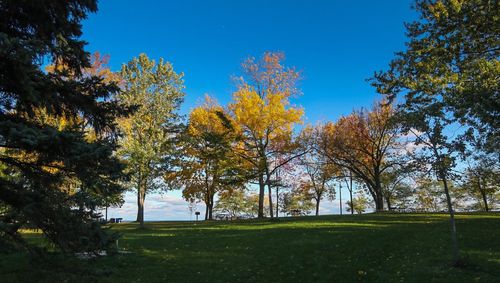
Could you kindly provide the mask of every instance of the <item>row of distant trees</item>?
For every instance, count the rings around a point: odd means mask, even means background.
[[[283,53],[265,53],[261,59],[249,58],[243,62],[241,76],[236,77],[235,91],[228,105],[219,105],[215,99],[207,96],[203,105],[192,110],[185,126],[178,124],[180,130],[174,134],[170,131],[173,124],[164,123],[168,148],[174,145],[174,150],[164,150],[160,144],[150,160],[144,159],[145,171],[134,169],[133,173],[145,175],[157,171],[160,175],[151,175],[138,195],[140,222],[145,192],[161,183],[157,177],[169,188],[181,188],[186,199],[203,201],[206,205],[206,219],[212,219],[216,196],[230,196],[255,186],[258,195],[257,217],[274,217],[279,209],[273,190],[287,187],[292,190],[283,203],[292,203],[296,212],[314,200],[318,212],[322,198],[334,195],[334,182],[349,178],[348,188],[352,190],[350,179],[363,186],[378,212],[390,208],[409,194],[427,210],[440,210],[440,202],[433,201],[432,190],[438,183],[442,188],[442,195],[446,209],[450,214],[455,257],[458,261],[458,249],[455,233],[454,211],[462,194],[481,199],[478,205],[487,211],[498,203],[498,53],[498,34],[495,29],[494,17],[498,3],[487,1],[450,2],[446,1],[417,1],[415,8],[423,15],[421,20],[407,26],[409,39],[407,51],[397,53],[388,70],[375,73],[371,82],[385,98],[369,109],[358,110],[336,121],[302,126],[304,110],[292,103],[294,98],[302,94],[297,84],[301,78],[300,72],[283,64]],[[153,98],[161,92],[155,83],[139,89]],[[137,143],[140,147],[153,145],[142,139]],[[125,93],[134,85],[125,79]],[[132,78],[149,73],[139,70]],[[151,110],[160,104],[156,103],[144,109]],[[154,121],[162,121],[163,116],[156,116]],[[149,132],[159,128],[154,124]],[[147,113],[159,114],[155,109]]]
[[[446,198],[433,180],[427,150],[421,143],[422,134],[413,128],[405,132],[402,108],[394,109],[388,101],[377,102],[372,109],[356,111],[333,122],[302,126],[303,109],[289,104],[291,99],[301,94],[297,86],[300,73],[283,65],[284,53],[266,52],[260,60],[249,58],[242,65],[244,75],[235,79],[237,83],[232,102],[224,108],[214,99],[206,95],[204,103],[193,109],[185,124],[177,113],[184,96],[182,74],[177,74],[170,63],[161,60],[157,63],[143,54],[123,66],[120,72],[112,73],[106,65],[109,58],[96,53],[91,57],[91,66],[81,71],[86,76],[95,75],[121,86],[115,100],[121,105],[135,108],[133,114],[116,120],[122,135],[118,140],[117,156],[127,165],[125,172],[130,178],[123,185],[137,192],[137,222],[144,224],[144,203],[148,191],[182,189],[184,198],[190,202],[205,202],[205,219],[212,220],[214,210],[253,217],[276,217],[279,211],[288,215],[304,215],[314,210],[318,216],[321,201],[326,198],[333,200],[343,184],[350,193],[346,208],[352,212],[363,212],[373,203],[376,210],[443,211],[442,200]],[[499,172],[494,155],[474,147],[477,152],[472,156],[468,150],[456,151],[461,171],[451,164],[453,180],[448,180],[455,209],[488,211],[497,204],[499,196],[498,184]],[[47,66],[48,73],[65,72],[64,63]],[[51,121],[56,126],[76,124],[64,119]],[[120,204],[122,198],[118,197],[105,205]],[[251,194],[255,186],[259,187],[256,195]],[[235,202],[239,202],[240,211],[235,210]],[[46,117],[46,113],[40,113],[38,117]]]
[[[235,77],[235,90],[229,103],[223,106],[209,96],[184,119],[178,113],[184,97],[183,75],[162,59],[157,62],[142,54],[123,65],[120,71],[112,72],[106,65],[108,58],[84,52],[79,22],[97,9],[96,2],[73,0],[39,9],[36,2],[6,1],[1,7],[1,24],[0,75],[0,208],[2,245],[11,247],[24,242],[18,230],[25,225],[42,229],[45,235],[63,251],[85,250],[92,251],[111,246],[118,235],[103,232],[97,222],[97,208],[121,204],[124,190],[136,190],[138,209],[137,220],[143,227],[145,196],[155,190],[182,189],[186,200],[206,203],[206,219],[212,219],[217,200],[233,204],[239,199],[259,218],[276,216],[279,209],[293,216],[315,208],[317,213],[322,199],[335,196],[335,184],[343,183],[350,191],[349,200],[353,210],[361,211],[362,191],[378,211],[406,205],[408,197],[439,210],[442,202],[432,203],[429,196],[441,195],[450,215],[455,262],[458,258],[454,213],[460,194],[474,196],[485,210],[493,209],[498,203],[499,147],[499,67],[498,0],[444,1],[417,0],[415,6],[422,18],[407,26],[409,39],[406,52],[397,53],[386,71],[376,72],[370,82],[384,97],[370,109],[357,110],[335,121],[327,121],[314,125],[303,125],[304,110],[292,101],[302,93],[298,85],[302,75],[299,70],[284,66],[284,54],[268,52],[258,59],[251,57],[243,62],[240,76]],[[50,65],[44,71],[41,64],[48,61]],[[255,195],[245,196],[249,190],[255,190]]]
[[[384,183],[384,197],[386,209],[397,212],[447,212],[446,200],[441,183],[421,173],[414,177],[407,176],[395,181],[389,179],[390,183]],[[454,209],[458,211],[490,211],[498,209],[499,200],[498,189],[498,180],[493,180],[488,178],[498,178],[498,173],[487,176],[488,180],[479,181],[477,177],[464,176],[452,185],[452,201]],[[278,203],[275,210],[287,216],[297,216],[306,215],[316,212],[319,216],[319,202],[314,194],[299,187],[288,187],[277,187],[280,192],[273,195]],[[219,194],[218,200],[215,204],[214,211],[232,219],[257,217],[258,198],[256,194],[242,190],[233,191]],[[373,201],[367,194],[363,185],[354,185],[352,200],[348,194],[340,206],[345,211],[359,214],[374,209]],[[333,182],[332,186],[321,199],[325,198],[331,201],[339,201],[338,190],[342,188],[337,182]],[[265,204],[269,205],[266,197]],[[392,178],[388,174],[385,178]],[[469,170],[465,174],[471,174]],[[265,212],[265,217],[269,215]],[[195,202],[197,200],[189,200]]]
[[[282,63],[284,56],[280,53],[266,53],[259,62],[251,58],[242,63],[244,77],[239,77],[233,100],[227,107],[220,106],[214,99],[207,96],[204,104],[194,109],[190,115],[186,130],[183,134],[181,150],[182,154],[178,167],[183,170],[173,171],[167,178],[167,183],[172,176],[183,187],[183,195],[187,200],[206,202],[206,219],[212,219],[215,194],[221,198],[218,209],[223,211],[228,200],[232,203],[240,199],[242,214],[249,214],[243,203],[248,201],[240,195],[253,184],[258,185],[258,217],[277,215],[278,209],[287,214],[305,214],[315,207],[318,215],[321,200],[325,198],[335,199],[337,189],[343,184],[350,192],[348,206],[351,211],[364,211],[367,205],[356,205],[356,200],[352,199],[354,183],[360,187],[358,202],[367,204],[364,192],[370,196],[377,211],[388,209],[428,211],[443,211],[442,201],[447,199],[445,191],[440,192],[432,176],[435,172],[434,150],[445,150],[441,144],[434,147],[425,140],[430,133],[421,132],[408,124],[413,122],[401,105],[394,109],[388,101],[377,102],[372,109],[356,111],[334,122],[328,122],[297,129],[301,122],[299,114],[301,109],[290,105],[289,99],[300,93],[296,85],[300,75],[295,69],[284,67]],[[464,138],[478,138],[462,130],[459,140],[452,141],[446,152],[448,176],[446,180],[451,192],[447,194],[456,207],[466,210],[489,210],[497,204],[499,199],[498,179],[500,175],[496,154],[466,143]],[[278,102],[273,101],[273,95],[282,93]],[[276,190],[281,190],[282,203],[278,205],[280,194]]]

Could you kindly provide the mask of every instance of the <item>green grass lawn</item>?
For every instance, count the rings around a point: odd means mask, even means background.
[[[0,282],[60,282],[66,280],[70,282],[327,282],[500,282],[500,214],[470,214],[458,216],[457,227],[461,252],[466,264],[460,268],[450,267],[449,225],[448,216],[440,214],[368,214],[356,215],[285,218],[278,221],[264,220],[250,220],[231,222],[155,222],[147,224],[148,229],[138,230],[136,224],[116,224],[111,228],[124,234],[119,241],[119,248],[131,253],[90,260],[67,259],[53,255],[41,260],[34,260],[23,254],[0,255]],[[40,242],[39,235],[26,233],[30,240]]]

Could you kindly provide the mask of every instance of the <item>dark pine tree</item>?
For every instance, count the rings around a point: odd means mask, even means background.
[[[27,247],[17,231],[26,226],[41,229],[46,237],[63,252],[94,251],[111,247],[117,236],[103,230],[97,221],[99,216],[94,210],[121,193],[122,165],[113,155],[118,134],[115,127],[115,118],[126,113],[112,98],[118,87],[95,76],[83,75],[82,70],[90,67],[89,54],[84,50],[85,42],[79,39],[82,33],[80,23],[88,13],[97,11],[96,0],[42,0],[34,1],[12,0],[0,0],[0,248]],[[52,72],[45,72],[43,67],[47,62],[62,67]]]

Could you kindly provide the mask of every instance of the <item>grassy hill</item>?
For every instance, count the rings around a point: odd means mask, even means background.
[[[65,280],[69,282],[290,282],[500,282],[500,214],[463,214],[458,216],[457,227],[461,252],[464,258],[464,266],[456,268],[450,266],[449,225],[447,214],[368,214],[356,215],[285,218],[278,220],[248,220],[232,222],[152,222],[147,225],[148,229],[138,230],[136,224],[114,224],[111,229],[124,233],[118,247],[131,253],[105,257],[94,260],[71,260],[53,255],[34,261],[24,254],[1,255],[0,260],[0,282],[35,281],[57,282]],[[38,234],[25,234],[33,241],[41,242]]]

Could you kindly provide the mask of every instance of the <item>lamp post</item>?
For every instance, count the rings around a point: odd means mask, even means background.
[[[276,218],[280,217],[279,216],[279,188],[281,180],[281,173],[279,167],[276,171]]]
[[[351,208],[351,215],[354,214],[353,203],[353,198],[352,200],[353,194],[352,196],[353,190],[353,186],[352,188],[353,184],[352,175],[352,171],[349,171],[350,182],[349,189],[350,196]]]
[[[342,215],[342,183],[343,182],[339,181],[339,187],[340,203],[340,215]]]

